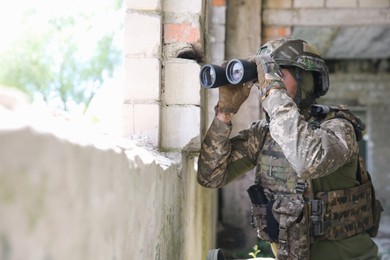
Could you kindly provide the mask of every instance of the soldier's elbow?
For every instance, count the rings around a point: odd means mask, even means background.
[[[212,181],[208,178],[204,178],[204,176],[203,175],[198,173],[197,178],[197,182],[202,186],[208,188],[221,188],[223,185],[224,184],[219,182],[213,181]]]

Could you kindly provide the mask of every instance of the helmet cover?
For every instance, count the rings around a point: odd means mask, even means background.
[[[263,56],[264,55],[271,56],[280,67],[297,67],[307,71],[313,72],[315,87],[315,97],[317,98],[326,94],[329,88],[329,74],[328,69],[318,50],[311,44],[303,40],[298,39],[294,40],[285,38],[277,40],[273,40],[266,43],[257,51],[257,55]]]

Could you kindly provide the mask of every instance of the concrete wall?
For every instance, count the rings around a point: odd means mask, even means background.
[[[262,17],[263,27],[262,36],[263,42],[273,39],[283,37],[289,37],[292,33],[294,26],[308,26],[312,27],[329,26],[333,26],[337,27],[342,26],[383,25],[388,25],[390,20],[389,14],[390,2],[387,0],[320,0],[316,1],[304,0],[264,0]]]
[[[81,260],[114,259],[205,259],[208,250],[214,246],[215,236],[215,193],[198,186],[196,179],[196,156],[189,151],[171,154],[170,158],[149,148],[138,147],[133,141],[98,134],[89,126],[59,117],[53,117],[52,112],[28,106],[17,111],[11,111],[0,107],[0,208],[0,260],[67,259]]]

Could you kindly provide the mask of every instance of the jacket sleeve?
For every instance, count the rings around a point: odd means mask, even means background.
[[[256,163],[258,148],[257,150],[259,132],[261,132],[260,121],[255,123],[248,129],[240,132],[236,137],[229,139],[232,127],[225,124],[216,118],[215,117],[202,143],[198,163],[198,171],[197,176],[199,184],[206,187],[215,188],[219,188],[225,185],[255,167]]]
[[[281,147],[286,157],[300,178],[307,179],[311,179],[325,176],[333,172],[345,164],[355,159],[358,152],[358,147],[353,127],[351,123],[344,119],[333,119],[323,122],[318,129],[312,129],[299,112],[297,106],[287,94],[286,90],[272,90],[263,102],[263,107],[270,117],[270,133],[272,137]]]

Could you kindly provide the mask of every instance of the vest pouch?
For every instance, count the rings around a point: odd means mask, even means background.
[[[270,242],[277,242],[279,233],[279,224],[272,214],[272,209],[273,201],[271,201],[266,204],[252,204],[252,221],[251,223],[253,228],[255,228],[257,232],[257,236],[262,240]]]
[[[372,201],[371,199],[372,205],[372,226],[368,229],[365,231],[372,237],[376,237],[379,229],[380,222],[382,211],[384,211],[383,207],[381,203],[376,197],[376,195],[374,187],[371,181],[371,177],[369,173],[365,170],[366,175],[367,175],[371,185],[371,191]]]
[[[378,211],[377,222],[380,218],[381,204],[375,205],[374,202],[373,195],[374,195],[371,182],[370,181],[357,186],[355,186],[347,189],[324,192],[318,192],[315,197],[325,202],[326,206],[326,209],[324,217],[324,235],[315,238],[322,240],[341,240],[355,235],[362,232],[372,229],[374,220],[373,212]],[[375,227],[372,231],[373,235],[376,232]],[[377,206],[377,210],[373,208]]]
[[[273,207],[273,212],[279,223],[278,255],[277,259],[290,260],[305,260],[309,259],[309,252],[310,244],[308,223],[307,219],[308,215],[306,212],[305,202],[301,194],[295,194],[293,195],[285,195],[276,198]]]
[[[252,213],[252,221],[251,223],[253,228],[257,229],[257,235],[260,239],[271,242],[275,242],[276,240],[269,236],[269,228],[273,228],[273,226],[268,226],[269,222],[268,218],[270,209],[269,211],[270,205],[272,208],[272,202],[269,202],[265,195],[263,188],[259,184],[255,184],[248,188],[247,191],[251,201],[252,205],[251,209]]]
[[[269,236],[267,230],[267,204],[252,204],[251,211],[252,209],[252,226],[257,232],[257,236],[262,240],[270,242],[273,242],[271,238]]]
[[[367,233],[372,237],[376,237],[377,234],[379,229],[380,222],[381,216],[381,212],[384,210],[382,205],[380,201],[379,200],[375,200],[373,207],[373,223],[371,228],[367,230]]]
[[[267,233],[271,240],[271,242],[277,242],[279,237],[279,224],[277,220],[276,220],[272,211],[274,201],[270,201],[267,205],[267,212],[266,216],[267,222],[267,230],[266,228]]]

